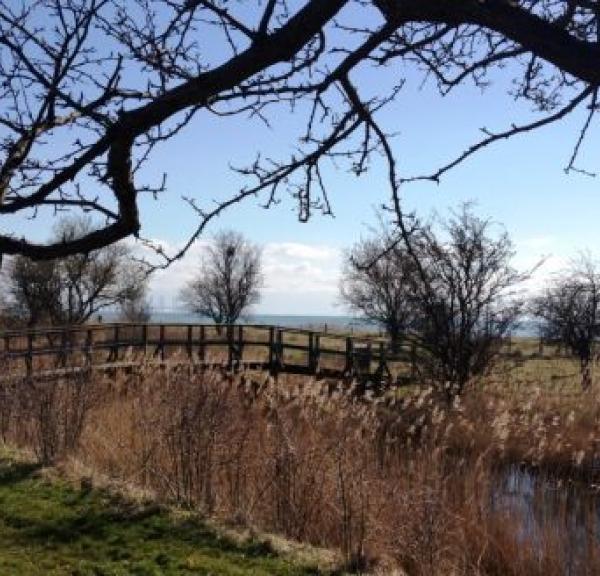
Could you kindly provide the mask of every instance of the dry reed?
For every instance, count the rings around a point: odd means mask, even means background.
[[[527,399],[495,388],[473,390],[449,407],[430,388],[406,395],[390,394],[381,398],[357,395],[346,384],[283,376],[277,381],[260,374],[229,375],[216,369],[195,373],[191,369],[163,370],[143,366],[133,373],[56,382],[0,384],[0,433],[3,441],[34,449],[41,460],[48,462],[71,456],[103,474],[152,492],[159,500],[192,508],[224,521],[274,532],[300,541],[341,550],[349,567],[359,571],[400,569],[411,575],[520,575],[600,574],[597,527],[592,513],[579,523],[575,539],[565,532],[572,517],[564,505],[562,513],[537,515],[534,527],[529,513],[509,504],[502,483],[518,475],[521,465],[537,472],[527,477],[534,484],[577,477],[589,485],[597,481],[600,433],[600,411],[588,395],[555,402],[536,392]]]

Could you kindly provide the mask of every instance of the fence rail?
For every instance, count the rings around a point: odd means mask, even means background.
[[[22,375],[33,378],[39,375],[86,369],[102,369],[139,364],[142,357],[149,364],[182,363],[201,367],[219,365],[235,371],[245,367],[272,371],[275,375],[281,372],[338,377],[358,376],[383,379],[391,377],[388,363],[392,360],[386,340],[377,337],[351,336],[302,329],[260,325],[227,325],[220,328],[212,324],[132,324],[116,323],[0,332],[0,358],[5,366],[4,375]],[[415,353],[414,348],[394,355],[393,362],[407,362],[414,371]]]

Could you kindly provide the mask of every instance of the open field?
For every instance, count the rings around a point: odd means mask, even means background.
[[[196,366],[219,365],[239,369],[252,367],[270,371],[330,375],[339,377],[359,370],[367,376],[387,367],[387,345],[385,340],[373,334],[354,335],[257,325],[241,325],[217,327],[213,324],[203,325],[126,324],[92,325],[0,332],[0,358],[12,373],[34,376],[53,371],[94,368],[100,371],[113,365],[133,366],[141,362],[160,364],[187,364]],[[408,359],[408,352],[403,352],[402,357]]]
[[[220,329],[211,325],[126,324],[92,324],[68,328],[54,328],[0,333],[1,349],[0,356],[6,367],[5,373],[33,375],[54,370],[95,367],[103,369],[111,365],[128,366],[153,363],[189,364],[197,366],[219,365],[237,369],[259,368],[273,372],[285,372],[337,377],[362,374],[367,377],[385,373],[390,383],[396,380],[405,385],[418,378],[420,361],[418,346],[408,338],[397,353],[391,353],[386,340],[375,333],[317,332],[303,329],[241,325]],[[538,338],[513,338],[503,342],[500,352],[501,366],[506,374],[516,367],[546,371],[553,382],[565,376],[563,368],[557,368],[558,360],[569,365],[574,363],[555,346],[541,344]]]

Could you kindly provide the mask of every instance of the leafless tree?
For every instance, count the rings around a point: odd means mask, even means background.
[[[7,270],[3,274],[4,308],[5,315],[17,324],[24,320],[30,327],[50,324],[60,313],[59,309],[61,284],[56,261],[49,261],[35,262],[25,257],[17,256],[10,260]]]
[[[567,270],[555,278],[543,294],[533,300],[533,314],[541,320],[542,335],[549,339],[559,341],[579,359],[580,363],[582,388],[588,389],[592,383],[591,366],[595,340],[600,334],[600,271],[597,264],[589,254],[582,254],[577,260],[573,261]]]
[[[133,261],[130,249],[124,243],[117,243],[86,254],[76,254],[61,259],[35,262],[21,255],[11,258],[3,275],[3,281],[13,315],[24,319],[30,326],[48,323],[56,325],[71,325],[84,323],[102,309],[138,303],[146,291],[146,277],[141,266]],[[92,223],[86,219],[67,218],[59,221],[54,234],[61,241],[68,242],[72,239],[88,233]]]
[[[392,352],[398,352],[405,337],[415,323],[414,278],[416,272],[414,263],[403,244],[391,241],[386,230],[382,229],[373,237],[359,242],[346,254],[340,285],[340,295],[342,300],[352,310],[368,320],[376,323],[384,328],[390,340]]]
[[[152,314],[151,309],[151,305],[148,298],[146,283],[141,283],[136,289],[131,291],[126,299],[122,300],[119,304],[120,317],[124,322],[139,323],[147,323],[151,320]]]
[[[415,332],[422,354],[420,368],[423,374],[442,386],[449,400],[462,392],[466,384],[487,371],[499,350],[502,339],[518,320],[523,306],[523,300],[518,289],[520,283],[528,277],[530,273],[519,273],[511,265],[514,249],[508,234],[503,230],[495,236],[492,221],[477,217],[468,205],[445,221],[438,222],[440,229],[435,231],[433,225],[422,226],[413,245],[417,250],[415,263],[418,271],[414,285],[414,297],[419,317]]]
[[[142,169],[158,144],[176,137],[195,115],[248,117],[275,125],[290,112],[305,119],[295,150],[289,157],[269,158],[259,155],[254,163],[237,171],[250,178],[247,184],[213,205],[213,198],[188,198],[189,207],[198,213],[198,227],[180,251],[164,255],[163,266],[182,255],[207,224],[234,203],[263,195],[265,207],[274,205],[286,189],[298,202],[300,220],[307,220],[313,211],[331,212],[323,167],[329,159],[359,175],[369,169],[371,154],[381,152],[387,164],[392,208],[400,226],[404,225],[399,186],[418,178],[438,183],[444,174],[488,145],[557,122],[579,108],[587,115],[576,137],[566,169],[577,169],[576,158],[597,110],[597,96],[600,83],[599,3],[587,0],[267,0],[0,0],[0,213],[4,216],[0,242],[0,254],[20,254],[37,260],[90,252],[132,235],[140,237],[139,197],[166,190],[166,181],[142,183]],[[382,126],[380,110],[398,97],[408,79],[432,79],[442,95],[467,82],[488,89],[500,67],[513,76],[510,97],[529,101],[538,116],[522,123],[508,122],[505,130],[484,129],[482,137],[450,161],[421,176],[399,175],[391,136],[400,126]],[[77,238],[36,242],[33,223],[23,237],[12,227],[15,215],[29,216],[47,210],[87,210],[103,218],[104,225]]]
[[[217,326],[234,324],[251,306],[259,301],[262,282],[260,249],[244,238],[241,234],[231,231],[222,231],[215,236],[213,241],[206,249],[195,277],[182,291],[182,299],[191,311],[213,320]]]

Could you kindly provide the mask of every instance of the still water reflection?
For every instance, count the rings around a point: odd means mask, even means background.
[[[597,489],[580,483],[554,479],[519,467],[510,467],[499,474],[491,493],[491,503],[492,511],[509,517],[516,527],[518,540],[525,545],[530,545],[541,553],[549,545],[560,550],[559,556],[565,560],[565,574],[574,575],[581,573],[581,569],[585,557],[600,550],[600,494]]]

